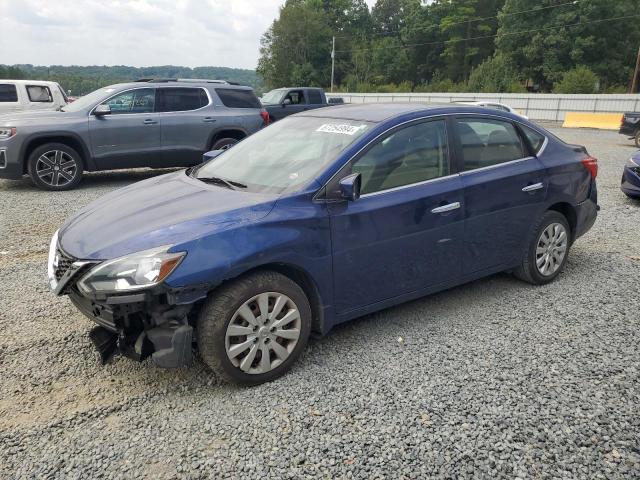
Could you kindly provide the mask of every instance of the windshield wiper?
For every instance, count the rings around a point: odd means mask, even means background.
[[[235,190],[237,186],[237,188],[247,188],[247,186],[241,183],[217,177],[196,177],[197,179],[207,183],[209,183],[226,186],[228,188]]]

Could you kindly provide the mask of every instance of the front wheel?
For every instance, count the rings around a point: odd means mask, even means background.
[[[58,143],[48,143],[37,148],[31,153],[28,159],[28,172],[31,179],[35,186],[47,190],[59,191],[72,189],[80,182],[83,175],[83,165],[82,160],[78,152],[74,149],[64,144]]]
[[[307,343],[311,327],[311,309],[304,291],[292,280],[276,272],[264,271],[242,277],[212,293],[200,312],[197,324],[197,339],[199,352],[205,363],[218,375],[228,382],[249,385],[255,385],[273,380],[286,372],[300,355]]]
[[[539,221],[531,236],[521,266],[513,272],[518,278],[532,284],[541,285],[552,282],[561,272],[567,260],[570,247],[570,228],[565,216],[555,211],[546,211]]]

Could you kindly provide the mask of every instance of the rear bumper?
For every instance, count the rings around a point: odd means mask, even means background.
[[[638,128],[630,126],[624,125],[619,129],[619,134],[625,135],[629,137],[634,137],[637,129]]]
[[[574,240],[587,233],[595,223],[600,207],[597,202],[597,190],[596,183],[593,181],[589,198],[576,206],[576,232],[575,230]]]

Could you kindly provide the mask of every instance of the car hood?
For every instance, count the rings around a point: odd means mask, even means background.
[[[267,215],[274,206],[277,196],[232,190],[204,183],[187,176],[183,170],[139,182],[101,197],[67,220],[59,232],[59,243],[63,251],[76,258],[91,260],[105,260],[156,247],[176,244],[191,240],[240,223],[259,219]]]

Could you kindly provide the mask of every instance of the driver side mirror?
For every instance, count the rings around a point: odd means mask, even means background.
[[[93,115],[98,116],[102,116],[111,114],[111,110],[109,105],[105,104],[101,104],[96,107],[93,112]]]
[[[339,182],[341,197],[349,201],[355,201],[360,198],[361,186],[361,173],[354,173],[344,178]]]
[[[206,152],[203,154],[202,163],[204,163],[214,159],[226,150],[214,150],[212,151]]]

